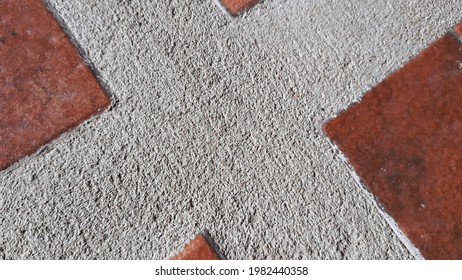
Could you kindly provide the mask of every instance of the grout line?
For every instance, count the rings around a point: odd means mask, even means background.
[[[96,78],[98,82],[105,92],[109,97],[111,101],[110,106],[104,111],[111,111],[119,105],[119,100],[113,92],[110,87],[102,78],[103,77],[101,73],[90,59],[88,55],[83,48],[78,42],[68,26],[60,15],[55,7],[47,0],[42,0],[48,10],[58,22],[77,51],[79,55],[84,61],[87,65],[92,73]]]
[[[222,4],[220,0],[214,0],[214,2],[222,12],[226,15],[231,18],[232,18],[236,17],[232,15],[226,7]]]
[[[212,248],[220,259],[223,260],[227,260],[227,259],[220,249],[219,248],[219,247],[212,237],[210,235],[208,231],[209,230],[204,229],[204,230],[199,233],[202,234]]]
[[[448,31],[448,34],[452,35],[452,36],[462,44],[462,35],[458,35],[460,34],[458,33],[452,28]]]

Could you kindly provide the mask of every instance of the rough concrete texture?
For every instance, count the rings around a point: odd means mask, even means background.
[[[162,259],[176,254],[195,233],[207,228],[228,259],[379,259],[412,258],[368,197],[355,183],[346,166],[332,148],[321,129],[323,123],[361,97],[363,93],[424,48],[460,20],[462,9],[459,0],[421,1],[346,0],[332,1],[277,0],[265,1],[236,19],[230,19],[219,11],[213,1],[167,1],[49,0],[50,4],[62,19],[113,95],[113,108],[67,133],[34,155],[22,160],[0,174],[0,258]]]

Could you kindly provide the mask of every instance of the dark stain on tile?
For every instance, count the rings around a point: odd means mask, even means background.
[[[208,234],[208,233],[204,232],[204,233],[198,235],[190,242],[185,246],[182,252],[171,258],[171,260],[216,260],[225,259],[221,253],[218,249],[216,245]]]
[[[34,0],[2,0],[0,11],[0,170],[4,169],[21,158],[34,152],[40,147],[86,119],[108,107],[110,99],[89,68],[82,59],[73,45],[59,24],[47,9],[42,1]]]
[[[221,6],[225,8],[232,16],[236,16],[243,11],[248,9],[256,4],[261,0],[215,0],[219,2]]]
[[[400,228],[426,259],[462,259],[462,89],[462,46],[456,38],[447,34],[422,52],[397,72],[393,73],[364,96],[361,102],[355,104],[325,125],[324,130],[328,136],[346,156],[369,190],[383,207],[395,220]]]

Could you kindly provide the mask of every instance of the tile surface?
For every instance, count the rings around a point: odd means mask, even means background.
[[[220,259],[218,255],[212,247],[206,238],[201,234],[199,234],[189,243],[185,246],[182,252],[171,258],[173,260],[218,260]]]
[[[237,15],[241,12],[251,7],[259,2],[259,0],[215,0],[217,1],[233,16]]]
[[[455,32],[459,34],[461,37],[462,35],[462,22],[461,22],[455,26],[453,27],[455,28],[453,28]]]
[[[401,69],[391,75],[365,95],[360,103],[352,105],[348,110],[326,124],[325,132],[346,156],[368,189],[376,198],[381,205],[395,220],[400,228],[426,259],[462,259],[462,73],[462,44],[451,35],[446,35],[426,49]]]
[[[0,170],[4,169],[22,157],[32,153],[41,146],[108,106],[110,101],[107,95],[57,22],[41,1],[33,0],[2,0],[0,11]]]

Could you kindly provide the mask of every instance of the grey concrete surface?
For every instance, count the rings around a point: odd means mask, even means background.
[[[227,18],[211,1],[168,0],[163,1],[49,0],[51,6],[62,19],[113,95],[112,108],[59,138],[34,155],[22,160],[0,174],[0,259],[162,259],[173,255],[199,231],[207,228],[228,259],[407,259],[412,257],[393,232],[367,195],[357,186],[347,168],[321,131],[322,124],[361,96],[366,91],[442,34],[462,17],[461,0],[442,0],[436,1],[406,0],[268,0],[236,19]]]

